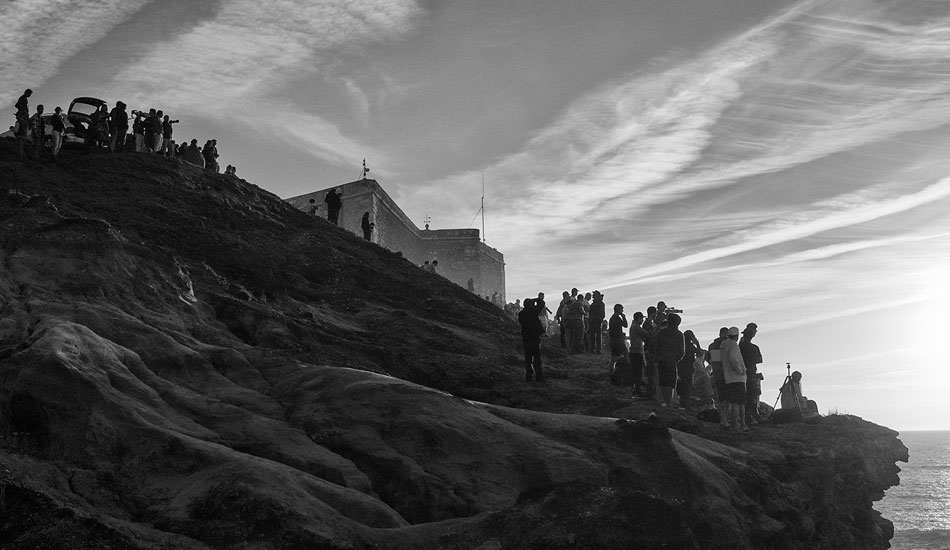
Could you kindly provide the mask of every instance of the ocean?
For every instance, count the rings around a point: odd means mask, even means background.
[[[897,550],[950,550],[950,431],[928,431],[924,432],[901,432],[899,437],[909,449],[909,463],[901,463],[900,484],[888,490],[883,500],[875,504],[875,508],[894,523],[895,535],[891,542],[891,548]]]

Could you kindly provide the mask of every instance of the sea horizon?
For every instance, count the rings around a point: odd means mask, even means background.
[[[908,463],[900,463],[900,484],[887,490],[883,499],[873,507],[894,524],[895,534],[890,547],[895,550],[934,550],[950,548],[950,430],[906,430],[899,432],[899,437],[909,451]]]

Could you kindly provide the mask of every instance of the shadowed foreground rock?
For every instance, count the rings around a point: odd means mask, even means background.
[[[67,154],[58,166],[0,163],[0,548],[354,548],[408,549],[597,548],[885,548],[893,529],[870,505],[898,481],[896,461],[908,459],[894,432],[849,416],[828,417],[812,423],[760,426],[750,438],[729,435],[676,411],[664,411],[656,422],[642,420],[650,410],[621,398],[592,368],[550,351],[547,386],[523,385],[515,327],[499,310],[435,275],[426,274],[394,254],[303,214],[249,183],[147,155]]]

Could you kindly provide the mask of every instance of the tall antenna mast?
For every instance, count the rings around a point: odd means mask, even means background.
[[[485,189],[485,185],[484,172],[482,172],[482,185],[481,208],[482,234],[482,242],[484,243],[486,242],[485,231],[485,210],[484,205]]]

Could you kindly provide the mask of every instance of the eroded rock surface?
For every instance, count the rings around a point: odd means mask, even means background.
[[[464,290],[323,221],[306,216],[250,183],[147,155],[66,154],[58,167],[0,163],[0,506],[0,548],[445,548],[449,549],[570,548],[885,548],[893,527],[870,508],[898,480],[895,462],[908,457],[895,432],[845,415],[809,423],[758,427],[750,437],[730,436],[680,413],[665,411],[656,422],[645,420],[649,410],[611,394],[608,385],[582,385],[597,375],[549,350],[548,385],[526,387],[521,380],[517,328],[500,311]]]

